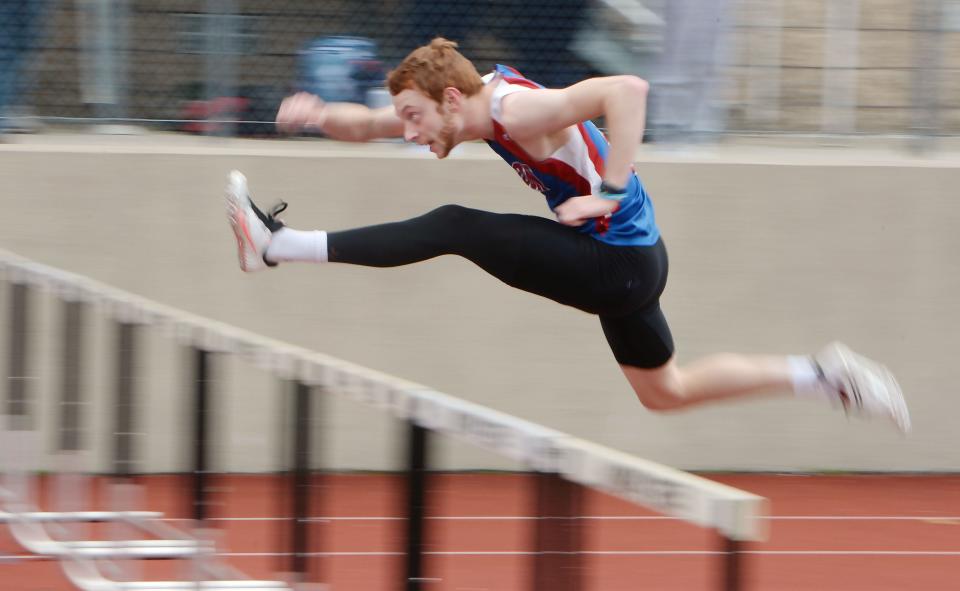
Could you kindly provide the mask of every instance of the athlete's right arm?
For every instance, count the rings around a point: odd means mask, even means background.
[[[301,92],[284,99],[277,114],[276,121],[277,128],[284,133],[297,133],[303,130],[317,130],[334,139],[345,141],[363,142],[381,138],[403,137],[403,123],[396,114],[393,106],[371,109],[361,104],[347,103],[327,103],[318,97],[309,93]]]

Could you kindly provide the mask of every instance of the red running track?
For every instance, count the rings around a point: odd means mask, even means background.
[[[708,477],[769,498],[773,509],[768,542],[747,545],[744,561],[746,590],[807,591],[888,591],[908,589],[931,591],[960,589],[960,476],[880,476],[708,475]],[[530,514],[531,479],[517,474],[442,474],[432,478],[428,549],[428,591],[529,591],[532,521],[521,518]],[[583,558],[585,591],[623,591],[640,589],[695,591],[719,588],[718,540],[713,534],[682,522],[658,517],[635,506],[593,491],[585,497]],[[333,553],[311,564],[335,590],[398,591],[403,574],[402,478],[388,475],[326,475],[318,486],[324,502],[313,513],[336,518],[317,525],[323,537],[322,551]],[[217,493],[212,511],[226,561],[254,578],[276,579],[289,560],[283,515],[281,485],[275,476],[214,476]],[[0,529],[0,591],[65,591],[72,589],[55,562],[34,560],[24,556],[4,529]],[[164,512],[175,526],[188,527],[189,504],[187,479],[171,476],[152,476],[135,479],[144,488],[140,509]],[[174,561],[155,561],[138,567],[141,579],[180,578],[188,566]],[[102,496],[102,480],[92,483],[93,509],[109,509],[95,499]],[[104,526],[96,526],[92,535],[104,536]]]

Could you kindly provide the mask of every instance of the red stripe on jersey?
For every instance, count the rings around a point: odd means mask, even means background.
[[[544,172],[569,183],[574,186],[577,196],[590,195],[592,191],[589,181],[580,175],[573,167],[566,163],[559,160],[549,159],[544,161],[533,164],[533,168]]]
[[[510,84],[514,84],[522,86],[533,89],[542,89],[542,87],[536,83],[521,77],[504,76],[503,80]]]
[[[605,163],[600,155],[598,150],[588,131],[583,123],[578,123],[577,128],[587,148],[589,157],[595,168],[599,176],[603,179],[605,167]]]
[[[535,170],[552,176],[573,186],[578,195],[591,195],[591,186],[588,180],[583,177],[570,165],[557,159],[550,159],[539,161],[534,159],[518,144],[509,138],[504,127],[498,122],[493,120],[496,142],[505,148],[515,157]]]

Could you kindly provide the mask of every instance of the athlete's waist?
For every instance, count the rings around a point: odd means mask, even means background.
[[[635,190],[630,191],[627,197],[620,201],[616,210],[608,216],[588,221],[579,228],[581,232],[587,233],[599,240],[608,244],[627,245],[648,245],[654,243],[660,236],[659,228],[656,223],[653,205],[642,185],[638,182]]]

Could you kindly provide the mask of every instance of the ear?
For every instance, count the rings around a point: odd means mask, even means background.
[[[444,104],[449,109],[453,111],[459,110],[463,97],[461,91],[454,87],[446,87],[443,92],[443,98]]]

